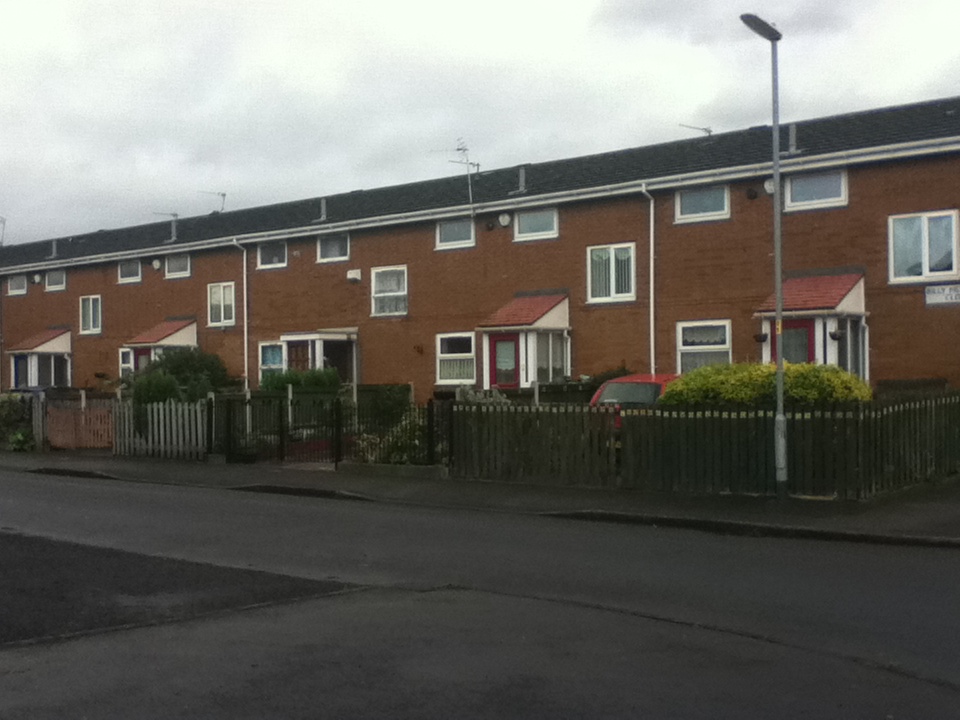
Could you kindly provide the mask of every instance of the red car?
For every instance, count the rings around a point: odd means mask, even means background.
[[[619,430],[621,423],[619,411],[624,408],[629,409],[649,406],[654,404],[660,396],[667,385],[680,376],[675,374],[632,374],[611,379],[603,383],[596,392],[590,402],[590,406],[614,406],[617,414],[615,421],[615,427]]]
[[[679,376],[675,374],[632,374],[608,380],[599,387],[590,402],[591,406],[614,405],[624,408],[642,407],[654,404],[660,396],[667,385]]]

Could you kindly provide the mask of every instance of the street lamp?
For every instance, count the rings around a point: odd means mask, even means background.
[[[780,144],[777,42],[781,40],[782,34],[770,24],[753,14],[743,14],[739,17],[748,28],[771,44],[772,75],[772,141],[773,207],[775,310],[774,346],[776,350],[776,406],[774,444],[776,475],[776,489],[778,498],[783,499],[787,498],[787,471],[786,420],[784,410],[784,374],[782,336],[783,299],[782,270],[782,232],[781,228],[782,214],[780,168]]]

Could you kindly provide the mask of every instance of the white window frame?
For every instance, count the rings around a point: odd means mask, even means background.
[[[287,343],[282,341],[262,341],[258,343],[258,364],[259,372],[258,376],[259,382],[262,382],[264,375],[264,369],[269,371],[276,370],[283,373],[287,368]],[[263,348],[269,346],[279,346],[281,350],[281,362],[279,366],[275,365],[263,365]]]
[[[890,284],[911,284],[960,278],[960,259],[958,255],[960,251],[960,229],[957,224],[960,220],[957,210],[943,210],[888,216],[888,274]],[[896,220],[919,218],[923,220],[921,240],[921,254],[922,270],[921,275],[913,276],[895,276],[894,257],[894,225]],[[929,219],[938,217],[951,217],[953,228],[952,248],[954,269],[948,271],[930,272],[929,267]]]
[[[117,268],[118,284],[132,284],[141,282],[142,276],[142,261],[138,258],[137,258],[118,261]],[[123,272],[123,268],[125,264],[136,263],[137,272],[135,276],[125,276]]]
[[[406,265],[396,265],[371,268],[371,316],[378,317],[395,317],[406,316],[409,311],[409,274]],[[384,272],[402,270],[404,274],[404,292],[377,293],[377,275]],[[383,297],[399,297],[402,296],[406,298],[406,310],[399,312],[377,312],[376,307],[376,299]]]
[[[268,269],[283,268],[287,266],[288,260],[288,249],[286,241],[282,240],[271,240],[258,243],[257,248],[257,269]],[[265,247],[273,244],[280,244],[283,248],[283,260],[279,262],[264,263],[262,254]]]
[[[7,296],[17,296],[26,295],[29,282],[27,277],[24,273],[20,275],[12,275],[7,278]],[[14,287],[13,282],[15,280],[22,280],[22,287]]]
[[[167,255],[164,260],[164,267],[165,279],[183,278],[191,276],[192,268],[191,256],[187,253],[181,253],[183,254]],[[186,271],[171,272],[170,267],[170,260],[173,258],[186,258]]]
[[[847,206],[848,202],[848,180],[846,170],[830,170],[816,171],[787,176],[784,191],[784,211],[794,211]],[[839,197],[827,198],[805,201],[792,201],[793,182],[798,179],[822,175],[830,175],[839,173],[841,184],[841,192]]]
[[[531,345],[528,349],[529,365],[529,375],[532,380],[541,383],[539,379],[539,354],[541,343],[546,343],[547,353],[547,384],[561,382],[570,376],[571,368],[571,339],[568,331],[558,330],[538,330],[527,335],[532,340]],[[554,377],[555,361],[552,337],[560,337],[562,345],[562,376]]]
[[[732,323],[730,319],[715,319],[713,320],[683,321],[676,323],[676,371],[679,375],[682,371],[682,357],[683,353],[710,352],[717,352],[726,351],[728,363],[732,362],[732,339],[731,335]],[[702,345],[694,347],[684,348],[683,343],[683,329],[693,327],[700,327],[704,326],[724,326],[726,343],[714,345]]]
[[[470,217],[462,217],[458,218],[452,218],[438,221],[436,225],[436,235],[435,250],[443,250],[459,248],[472,247],[476,246],[476,224],[474,218]],[[441,242],[442,230],[445,225],[459,224],[464,223],[469,224],[470,231],[468,239],[449,242]]]
[[[79,297],[79,306],[80,310],[79,319],[79,334],[86,335],[92,335],[102,333],[102,299],[101,295],[88,295]],[[85,330],[84,325],[84,306],[85,304],[90,306],[89,314],[90,318],[90,325]]]
[[[211,283],[207,285],[208,291],[207,295],[208,313],[207,323],[208,327],[230,327],[236,325],[236,303],[235,282],[229,282]],[[214,321],[212,317],[213,302],[212,301],[212,293],[215,287],[220,289],[220,320]],[[223,299],[228,288],[231,296],[230,311],[230,319],[226,318],[226,314],[224,310],[227,306]]]
[[[328,263],[343,262],[349,260],[350,256],[350,237],[349,233],[330,233],[332,234],[320,235],[317,239],[317,246],[316,250],[317,256],[316,263]],[[327,258],[323,258],[321,254],[321,247],[324,239],[328,240],[345,236],[346,240],[346,254],[341,256],[336,256]]]
[[[711,186],[701,186],[682,188],[675,191],[675,224],[693,223],[729,219],[731,215],[730,206],[730,194],[729,185],[713,185]],[[724,198],[723,209],[718,211],[712,211],[683,214],[682,203],[683,194],[709,191],[722,190]]]
[[[45,292],[53,292],[64,291],[66,288],[66,269],[58,269],[56,270],[48,270],[45,274]],[[52,284],[50,281],[50,277],[51,273],[55,273],[58,272],[62,274],[62,282],[59,284]]]
[[[550,239],[559,237],[559,217],[557,208],[530,208],[532,209],[519,210],[514,213],[514,242],[523,242],[542,239]],[[521,216],[536,213],[552,213],[553,217],[553,229],[548,231],[520,233],[520,222]]]
[[[41,362],[50,362],[50,376],[54,384],[45,387],[70,387],[72,376],[71,354],[51,353],[17,352],[10,355],[10,381],[11,389],[16,390],[40,387],[39,375]],[[55,368],[53,364],[57,358],[63,358],[66,364],[65,373],[65,385],[56,385]],[[26,361],[26,376],[24,384],[16,385],[16,357],[23,357]]]
[[[599,304],[632,301],[636,299],[636,248],[634,242],[591,246],[586,249],[587,304]],[[611,295],[602,297],[594,297],[592,284],[591,259],[592,250],[610,250]],[[630,293],[616,293],[615,289],[616,281],[616,273],[615,250],[627,247],[631,252],[630,274],[631,288]]]
[[[437,385],[475,385],[477,376],[477,364],[476,359],[477,345],[475,333],[469,332],[455,332],[453,333],[442,333],[436,335],[436,359],[435,368]],[[456,379],[441,379],[440,369],[443,360],[455,360],[460,361],[470,359],[472,363],[472,374],[470,378]],[[471,353],[442,353],[442,340],[452,338],[469,338],[471,342]]]
[[[134,351],[130,348],[120,348],[118,352],[119,377],[122,378],[128,375],[132,375],[135,371],[134,364]]]

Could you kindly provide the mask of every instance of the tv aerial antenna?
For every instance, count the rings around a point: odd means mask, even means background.
[[[462,137],[457,140],[456,152],[460,155],[460,158],[455,160],[448,160],[448,162],[465,166],[466,170],[468,185],[468,199],[472,210],[473,203],[472,180],[472,169],[479,173],[480,164],[475,162],[471,162],[469,158],[469,149]]]
[[[225,192],[211,191],[204,191],[202,190],[197,193],[204,194],[215,195],[219,197],[221,202],[219,212],[223,212],[225,206],[225,202],[227,194]]]
[[[695,126],[682,123],[678,123],[679,126],[687,129],[694,130],[701,132],[707,136],[711,136],[713,131],[712,132],[712,128],[708,127]]]

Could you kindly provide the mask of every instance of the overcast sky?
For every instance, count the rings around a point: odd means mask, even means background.
[[[0,215],[6,218],[5,243],[22,242],[162,220],[156,213],[203,214],[219,209],[223,192],[227,210],[462,173],[455,150],[462,137],[472,161],[488,169],[631,147],[696,136],[681,124],[722,132],[770,122],[770,46],[740,23],[739,14],[752,11],[780,28],[781,119],[788,121],[960,94],[959,4],[954,0],[576,0],[565,3],[525,0],[335,0],[0,0]]]

